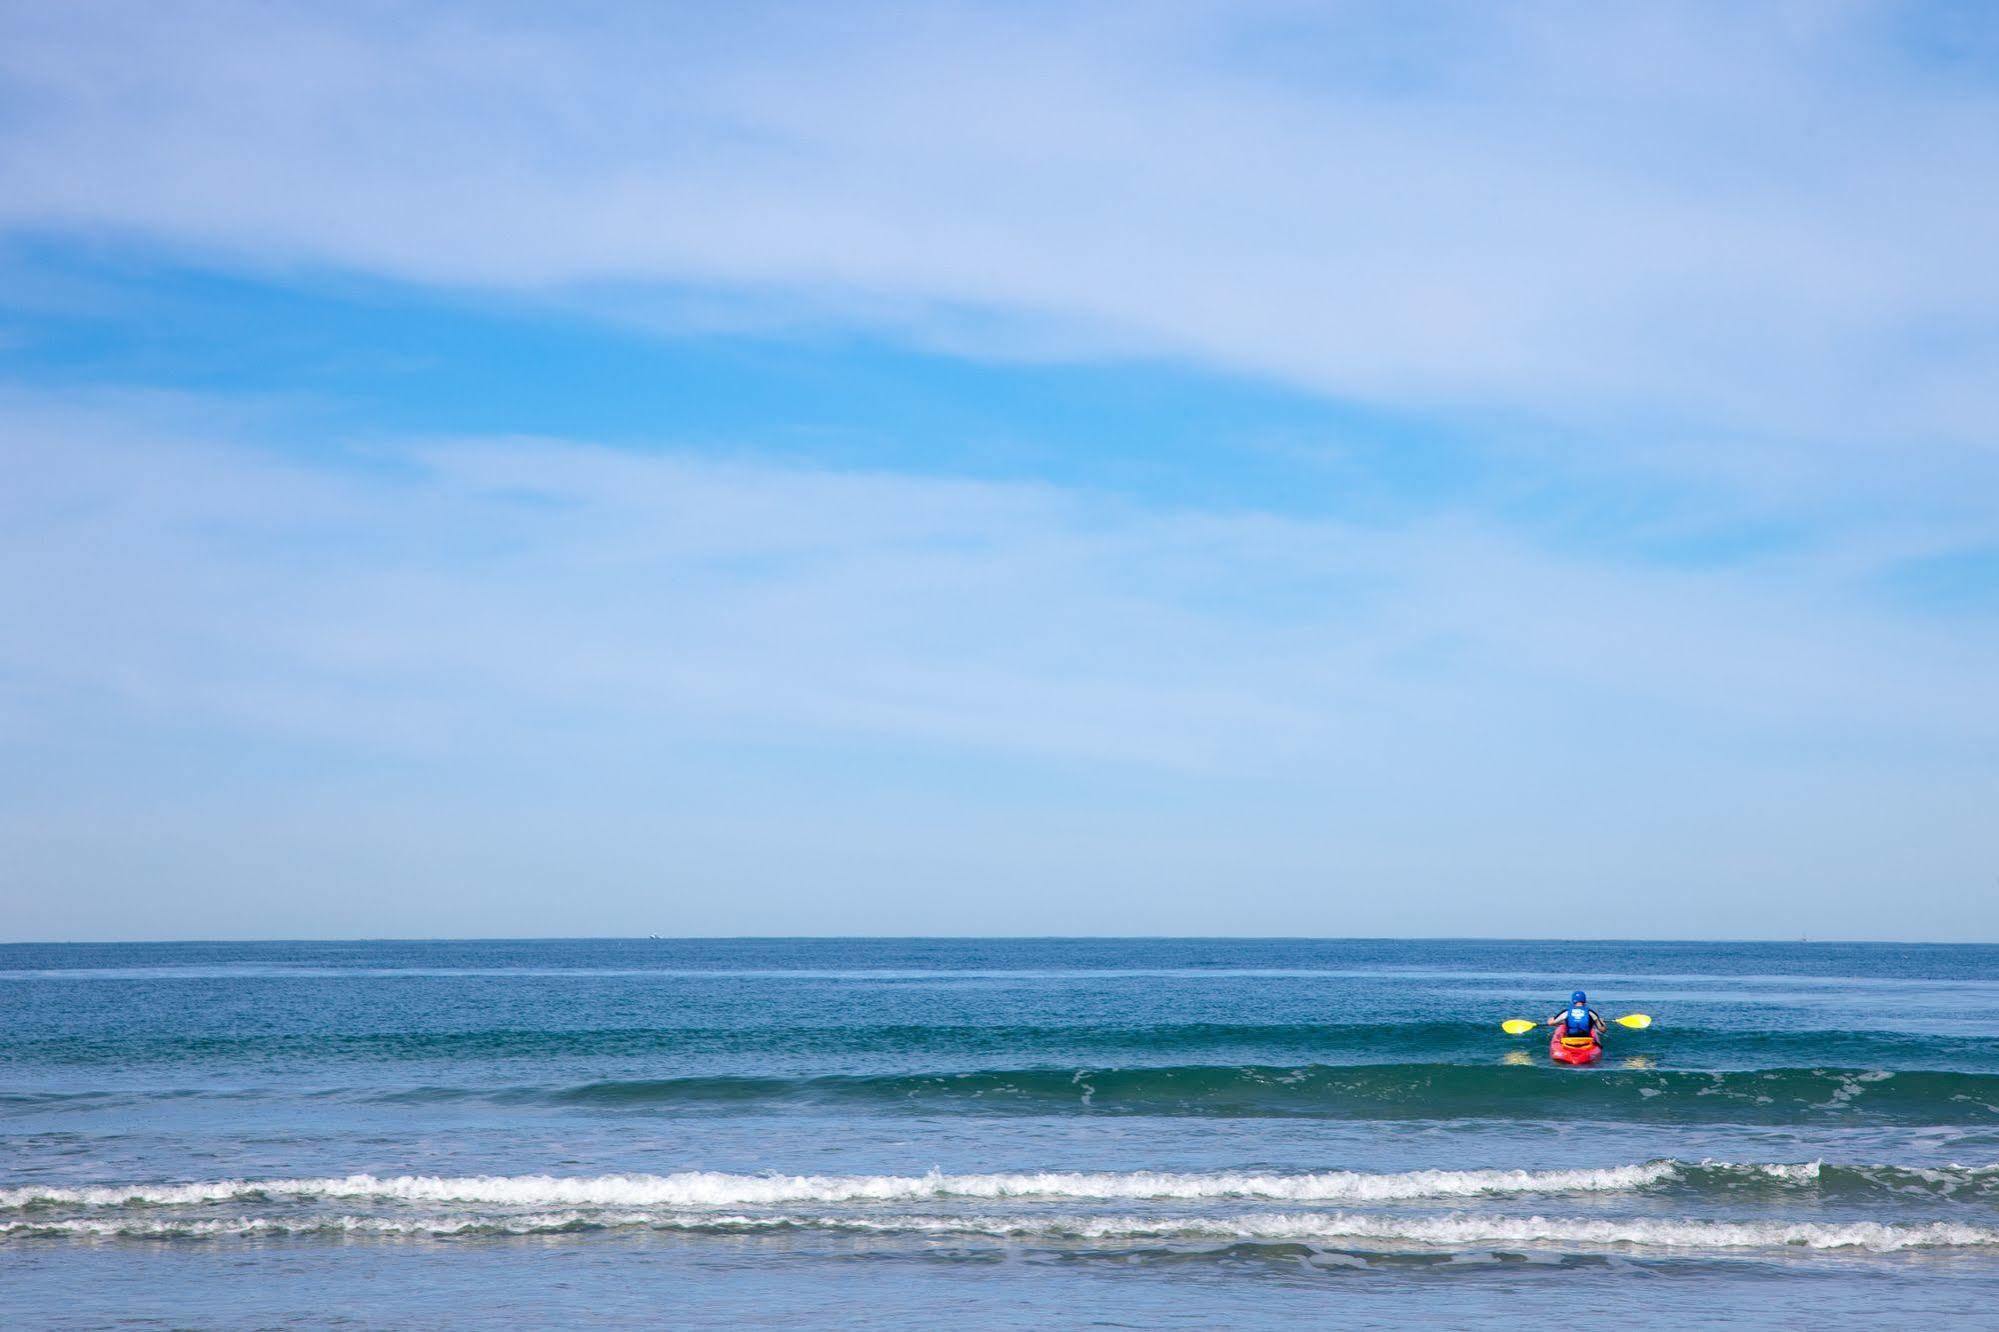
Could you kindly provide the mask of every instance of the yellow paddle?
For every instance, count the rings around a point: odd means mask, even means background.
[[[1543,1025],[1550,1025],[1523,1019],[1510,1019],[1502,1023],[1502,1030],[1511,1035],[1522,1035]],[[1652,1025],[1653,1020],[1651,1016],[1641,1013],[1621,1016],[1613,1020],[1619,1025],[1632,1029],[1644,1029]]]

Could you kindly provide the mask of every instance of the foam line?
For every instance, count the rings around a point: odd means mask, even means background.
[[[0,1237],[213,1238],[301,1235],[412,1237],[563,1233],[622,1228],[722,1233],[799,1229],[878,1234],[910,1234],[1103,1243],[1129,1241],[1374,1242],[1453,1249],[1502,1246],[1625,1247],[1677,1250],[1856,1250],[1881,1253],[1924,1248],[1999,1247],[1999,1230],[1947,1222],[1921,1224],[1703,1221],[1637,1218],[1434,1216],[1352,1213],[1261,1214],[1180,1220],[1119,1216],[788,1216],[668,1215],[646,1212],[585,1213],[571,1211],[503,1216],[457,1214],[407,1219],[355,1216],[157,1220],[144,1218],[26,1220],[0,1223]]]
[[[721,1206],[963,1199],[1163,1200],[1244,1199],[1329,1202],[1437,1199],[1514,1194],[1623,1191],[1643,1188],[1677,1177],[1685,1168],[1678,1162],[1658,1161],[1609,1167],[1538,1171],[1487,1169],[1373,1173],[1342,1171],[1303,1173],[1038,1172],[952,1175],[756,1175],[709,1172],[585,1177],[525,1176],[376,1176],[212,1181],[172,1185],[73,1188],[29,1187],[0,1190],[0,1210],[35,1206],[170,1207],[264,1198],[380,1199],[422,1203],[464,1202],[535,1206]]]

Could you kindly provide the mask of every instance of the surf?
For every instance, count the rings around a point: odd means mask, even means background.
[[[1395,1172],[1340,1170],[1282,1172],[1229,1170],[1198,1172],[1053,1170],[958,1174],[940,1172],[840,1175],[687,1171],[664,1174],[462,1176],[349,1174],[344,1176],[242,1179],[78,1187],[31,1185],[0,1188],[0,1212],[159,1210],[249,1201],[363,1201],[376,1203],[688,1208],[807,1203],[844,1204],[934,1200],[1387,1202],[1621,1193],[1682,1194],[1711,1198],[1808,1193],[1840,1200],[1911,1198],[1983,1202],[1999,1197],[1999,1164],[1923,1166],[1821,1162],[1759,1163],[1660,1159],[1615,1165],[1536,1170],[1499,1168],[1423,1169]]]
[[[215,1239],[329,1235],[392,1238],[444,1238],[485,1235],[560,1235],[624,1229],[729,1234],[798,1230],[870,1235],[1040,1241],[1047,1243],[1221,1242],[1380,1243],[1450,1249],[1515,1246],[1683,1251],[1862,1252],[1889,1253],[1921,1249],[1991,1249],[1999,1246],[1999,1229],[1942,1220],[1922,1223],[1729,1221],[1574,1216],[1402,1215],[1375,1213],[1258,1213],[1202,1218],[1157,1218],[1128,1215],[885,1215],[819,1214],[735,1215],[569,1210],[556,1212],[501,1215],[462,1213],[410,1218],[347,1214],[287,1218],[257,1216],[204,1219],[52,1218],[0,1222],[0,1239],[33,1238]]]

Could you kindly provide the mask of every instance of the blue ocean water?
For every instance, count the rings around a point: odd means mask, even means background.
[[[1253,1326],[1300,1317],[1335,1325],[1882,1326],[1930,1318],[1993,1323],[1999,1289],[1999,948],[1896,945],[1171,940],[616,940],[0,946],[0,1321],[9,1326],[935,1325]],[[1500,1020],[1549,1014],[1580,984],[1606,1013],[1650,1012],[1651,1031],[1617,1031],[1600,1066],[1554,1068],[1542,1037],[1506,1038]]]

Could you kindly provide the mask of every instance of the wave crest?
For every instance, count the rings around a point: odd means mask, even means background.
[[[1932,1071],[1904,1072],[1832,1068],[1776,1068],[1747,1071],[1660,1070],[1612,1067],[1588,1070],[1439,1063],[1276,1066],[1272,1065],[989,1070],[938,1073],[777,1078],[703,1077],[595,1082],[545,1093],[523,1089],[496,1096],[617,1109],[690,1109],[822,1104],[997,1114],[1045,1114],[1081,1111],[1105,1114],[1392,1119],[1536,1119],[1582,1115],[1608,1119],[1680,1122],[1779,1123],[1857,1117],[1897,1123],[1974,1124],[1999,1122],[1999,1075]]]
[[[1172,1200],[1375,1201],[1460,1198],[1487,1195],[1617,1191],[1643,1188],[1680,1175],[1680,1163],[1659,1161],[1639,1164],[1559,1170],[1422,1170],[1394,1173],[1331,1171],[1290,1174],[1242,1172],[1043,1172],[836,1176],[681,1172],[665,1175],[557,1176],[351,1176],[301,1179],[224,1180],[173,1185],[71,1188],[33,1187],[0,1190],[0,1210],[39,1207],[167,1207],[282,1198],[594,1207],[649,1206],[683,1207],[910,1201],[928,1199]]]
[[[47,1219],[0,1223],[0,1237],[42,1237],[183,1239],[334,1234],[391,1237],[552,1234],[631,1228],[688,1232],[741,1233],[790,1229],[1103,1244],[1136,1241],[1370,1242],[1448,1248],[1548,1245],[1679,1250],[1858,1250],[1883,1253],[1914,1249],[1999,1247],[1999,1229],[1948,1222],[1892,1223],[1740,1222],[1591,1217],[1413,1216],[1361,1213],[1254,1214],[1201,1219],[1163,1219],[1129,1216],[1046,1216],[662,1215],[657,1213],[565,1211],[501,1216],[466,1214],[407,1219],[366,1216],[200,1219]]]
[[[963,1174],[792,1175],[694,1171],[666,1174],[470,1176],[372,1175],[221,1180],[121,1186],[25,1186],[0,1188],[0,1211],[191,1207],[230,1202],[344,1200],[416,1204],[474,1203],[522,1207],[709,1207],[910,1202],[928,1200],[1170,1201],[1381,1202],[1556,1194],[1677,1190],[1701,1195],[1806,1189],[1838,1197],[1901,1196],[1975,1201],[1999,1197],[1999,1165],[1933,1167],[1799,1163],[1740,1163],[1662,1159],[1638,1163],[1542,1170],[1483,1168],[1369,1172],[1342,1170],[1298,1172],[1041,1171]]]

